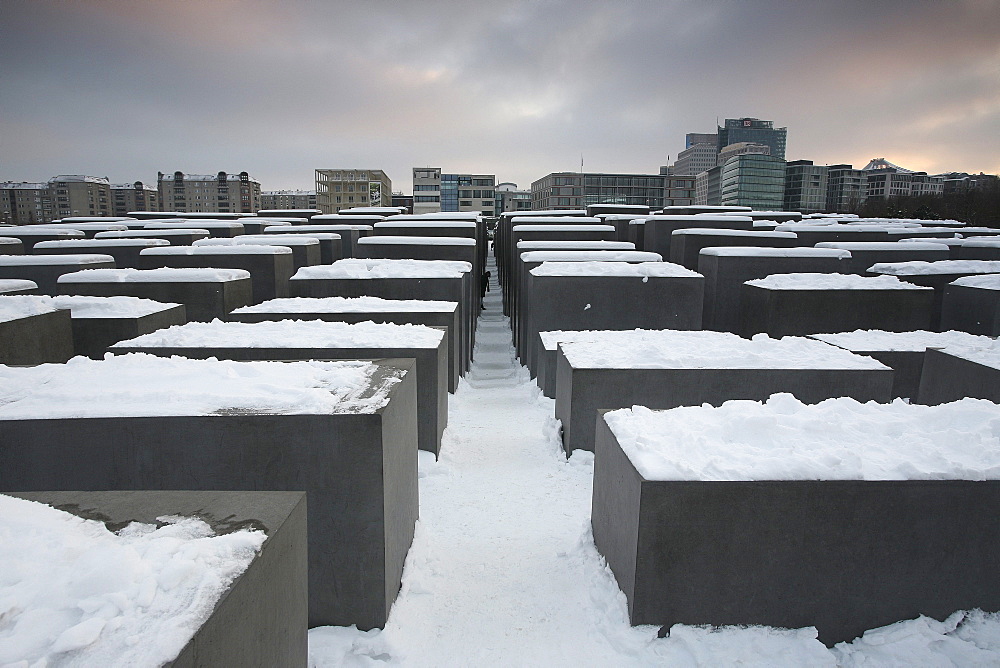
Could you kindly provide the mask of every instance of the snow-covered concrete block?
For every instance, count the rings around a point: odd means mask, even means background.
[[[941,326],[943,330],[954,329],[975,334],[991,336],[1000,336],[1000,273],[960,278],[945,286],[942,298]]]
[[[207,230],[212,237],[235,237],[245,233],[243,226],[234,219],[230,220],[219,220],[188,216],[186,218],[169,221],[155,221],[145,223],[143,229],[154,230],[187,229],[195,228]],[[218,218],[224,218],[226,214],[218,214]]]
[[[800,246],[811,247],[822,242],[883,242],[890,241],[888,227],[881,225],[863,225],[835,224],[823,225],[792,222],[779,224],[774,231],[796,232]]]
[[[387,260],[351,258],[336,262],[329,266],[308,267],[298,271],[290,280],[292,297],[377,297],[396,300],[419,300],[452,301],[460,303],[461,324],[459,353],[462,360],[461,372],[463,376],[470,366],[474,341],[473,335],[479,308],[468,301],[468,296],[474,288],[471,263],[436,260]]]
[[[893,370],[874,359],[862,357],[815,340],[796,337],[773,339],[761,334],[750,341],[729,333],[633,330],[596,332],[557,346],[555,416],[562,423],[564,449],[569,453],[576,449],[593,450],[597,410],[637,405],[660,408],[708,404],[717,405],[733,399],[763,400],[775,392],[787,392],[810,404],[832,397],[852,397],[861,401],[890,401]]]
[[[958,250],[958,255],[960,259],[976,260],[1000,260],[1000,237],[993,237],[971,238],[965,240]]]
[[[0,279],[0,295],[36,295],[38,292],[37,285],[33,281],[22,279]]]
[[[6,402],[0,409],[0,491],[152,490],[305,491],[308,499],[309,626],[354,624],[366,629],[384,625],[400,585],[401,572],[418,514],[415,362],[406,359],[339,362],[240,362],[123,355],[95,361],[77,356],[64,365],[21,368],[0,367]]]
[[[170,245],[169,241],[162,239],[152,239],[130,238],[112,239],[106,238],[100,239],[93,238],[89,239],[44,241],[36,244],[33,250],[34,254],[101,254],[114,257],[116,268],[139,268],[139,254],[143,249]]]
[[[536,345],[539,332],[555,330],[613,330],[646,329],[699,330],[701,326],[704,280],[700,274],[673,263],[651,262],[632,264],[624,262],[544,262],[527,273],[528,282],[524,289],[523,312],[518,313],[523,322],[524,360],[533,376],[537,375],[539,353]]]
[[[351,258],[356,257],[356,249],[358,240],[363,237],[371,235],[373,231],[372,225],[368,224],[337,223],[327,222],[319,223],[313,221],[307,226],[297,226],[292,230],[286,230],[278,231],[265,228],[263,233],[332,233],[340,235],[341,245],[339,259]],[[373,217],[378,221],[382,217]]]
[[[918,285],[934,288],[934,303],[932,317],[932,329],[940,331],[943,300],[946,287],[959,278],[983,274],[1000,273],[1000,260],[943,260],[934,262],[914,261],[891,263],[879,263],[872,266],[869,271],[873,274],[882,274],[895,276],[902,280]]]
[[[763,278],[771,274],[803,272],[846,273],[844,261],[850,257],[850,252],[834,249],[797,248],[782,249],[759,247],[721,247],[703,249],[699,256],[698,272],[705,277],[705,298],[703,312],[703,328],[717,331],[738,332],[740,324],[740,303],[743,283],[749,280]]]
[[[47,512],[65,511],[68,515],[103,523],[107,532],[100,541],[92,539],[94,556],[101,555],[89,598],[104,596],[124,603],[114,620],[115,630],[106,622],[94,641],[63,656],[92,665],[122,662],[134,665],[208,666],[241,665],[304,666],[307,662],[308,583],[306,494],[302,492],[163,491],[44,491],[15,493],[10,496],[52,506]],[[147,543],[162,547],[135,558],[135,550],[108,547],[115,540],[111,533],[145,524],[139,550]],[[49,564],[49,578],[72,580],[71,563]],[[128,580],[141,574],[153,586],[155,608],[142,599],[142,582]],[[219,586],[207,585],[198,569],[219,569]],[[169,570],[186,561],[190,569],[180,579]],[[176,542],[190,557],[166,550],[167,542]],[[87,546],[73,542],[82,562],[87,559]],[[83,614],[84,624],[102,617]],[[103,590],[100,585],[110,582],[120,587]],[[73,607],[69,592],[64,593],[66,606]],[[210,542],[219,543],[229,538],[230,542],[211,549]],[[136,560],[143,559],[144,571],[136,568]],[[176,608],[169,607],[165,600],[176,601]],[[257,531],[266,536],[261,543]],[[157,533],[174,534],[158,538]],[[122,582],[132,585],[121,589]]]
[[[995,555],[1000,543],[1000,487],[995,405],[975,400],[931,408],[896,402],[886,406],[840,398],[809,407],[786,395],[775,395],[765,403],[735,401],[719,408],[695,407],[658,411],[637,407],[604,413],[597,421],[592,523],[595,542],[627,599],[632,624],[764,625],[791,628],[817,627],[820,640],[828,645],[853,639],[866,630],[922,615],[943,619],[959,609],[1000,609],[1000,581],[995,576]]]
[[[874,330],[857,330],[852,332],[815,334],[810,337],[844,349],[856,354],[874,358],[893,369],[893,396],[912,399],[917,397],[926,349],[956,345],[977,347],[988,344],[989,338],[958,331],[931,332],[919,330],[902,332]]]
[[[111,231],[107,232],[100,232],[95,235],[95,239],[121,239],[128,238],[151,239],[160,239],[167,240],[171,245],[182,246],[188,246],[193,245],[195,241],[210,237],[209,231],[205,229],[155,229],[149,230],[143,229],[118,232]]]
[[[319,240],[320,258],[318,264],[330,264],[343,258],[343,251],[344,241],[340,233],[316,231],[311,230],[311,226],[289,226],[287,227],[264,227],[261,233],[265,235],[278,234],[299,234]]]
[[[289,297],[289,280],[295,272],[292,249],[285,246],[255,245],[223,245],[219,246],[192,246],[188,247],[172,246],[147,249],[140,252],[140,262],[143,269],[172,268],[204,269],[215,268],[244,270],[250,273],[252,285],[252,303],[257,303],[278,297]]]
[[[786,248],[798,245],[796,234],[789,232],[780,232],[756,230],[734,230],[714,228],[678,228],[671,235],[669,261],[697,271],[701,248],[711,247],[740,246],[775,247]]]
[[[846,250],[850,252],[851,256],[846,263],[845,273],[864,275],[871,275],[867,269],[878,263],[913,261],[934,261],[951,259],[951,251],[947,244],[921,240],[912,242],[887,241],[881,242],[821,242],[816,244],[815,248],[828,248]]]
[[[113,256],[98,254],[73,254],[71,255],[22,255],[0,256],[0,279],[14,279],[29,280],[35,283],[40,294],[54,295],[59,293],[58,279],[63,275],[87,269],[115,269],[115,264]]]
[[[418,325],[401,325],[366,322],[355,324],[317,320],[282,320],[252,323],[232,322],[190,323],[165,329],[117,343],[108,349],[114,353],[142,352],[166,357],[177,355],[194,359],[217,358],[231,360],[345,360],[395,358],[412,358],[416,360],[417,382],[418,447],[438,455],[448,416],[448,360],[447,341],[444,330]]]
[[[105,297],[112,296],[134,296],[159,302],[184,304],[188,321],[210,321],[217,318],[225,318],[228,313],[238,307],[249,305],[252,301],[252,284],[249,272],[237,269],[191,269],[162,268],[149,270],[127,269],[106,269],[91,271],[81,271],[61,276],[58,283],[61,294]]]
[[[683,215],[667,214],[646,217],[643,226],[643,239],[641,248],[646,251],[659,253],[665,258],[671,258],[672,233],[677,230],[689,228],[712,229],[753,230],[753,219],[748,215],[725,214],[715,215],[708,214],[696,215]]]
[[[50,298],[50,303],[57,309],[70,309],[74,350],[77,355],[85,355],[94,359],[102,359],[110,346],[118,342],[172,326],[187,323],[184,304],[164,303],[128,296],[96,297],[63,295]]]
[[[24,245],[20,238],[0,236],[0,255],[20,255],[24,254]],[[4,228],[0,228],[0,233],[1,235]]]
[[[324,298],[295,298],[271,300],[258,305],[239,308],[230,313],[227,319],[231,321],[249,323],[284,320],[320,320],[329,322],[360,323],[368,321],[379,323],[421,325],[445,329],[447,333],[449,392],[453,393],[457,390],[462,362],[459,357],[461,322],[458,302],[425,300],[391,300],[374,297],[328,297]]]
[[[21,241],[24,253],[30,254],[34,245],[39,242],[50,240],[83,239],[85,235],[83,231],[38,225],[27,225],[23,226],[11,226],[2,228],[2,236],[6,238],[15,238]]]
[[[248,234],[230,238],[211,238],[197,241],[192,245],[196,247],[209,246],[255,246],[259,245],[288,247],[292,252],[293,272],[301,267],[319,264],[321,260],[320,243],[318,239],[302,235],[284,235],[268,234],[252,235]]]
[[[891,276],[868,277],[851,274],[792,273],[774,275],[746,282],[742,285],[740,334],[748,337],[761,332],[776,337],[852,331],[862,329],[897,331],[924,330],[930,328],[934,296],[933,289],[898,280]]]
[[[0,364],[11,365],[32,365],[64,362],[73,357],[74,351],[73,337],[69,311],[56,308],[48,297],[25,295],[0,295]]]
[[[929,348],[925,354],[919,390],[915,401],[921,404],[934,405],[969,397],[984,399],[1000,404],[1000,343],[995,339],[988,339],[988,343],[980,343],[969,345],[955,344],[940,348]]]

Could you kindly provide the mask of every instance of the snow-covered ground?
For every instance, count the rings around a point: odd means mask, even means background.
[[[657,626],[629,626],[625,598],[594,546],[589,525],[593,455],[579,451],[567,460],[560,447],[553,406],[515,360],[508,321],[500,315],[500,295],[494,279],[479,325],[474,366],[450,401],[449,419],[439,460],[421,452],[420,519],[403,575],[403,586],[385,629],[362,632],[352,627],[321,627],[310,631],[311,666],[631,666],[652,665],[685,666],[929,666],[1000,665],[1000,614],[958,613],[943,621],[919,618],[869,632],[862,638],[829,650],[816,639],[815,629],[784,630],[763,627],[715,629],[676,625],[665,638],[657,638]]]

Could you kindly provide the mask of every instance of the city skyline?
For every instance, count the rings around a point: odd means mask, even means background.
[[[200,173],[248,171],[266,190],[313,189],[313,170],[351,166],[385,170],[397,190],[409,191],[413,167],[434,166],[450,173],[492,173],[523,188],[552,171],[585,171],[652,173],[677,158],[688,132],[711,132],[727,118],[756,117],[788,128],[787,159],[863,165],[876,156],[921,172],[1000,172],[1000,1],[841,3],[728,2],[602,3],[529,0],[472,4],[461,12],[445,1],[370,4],[291,2],[279,6],[255,0],[171,3],[128,3],[112,0],[70,2],[11,0],[0,28],[0,180],[45,181],[57,174],[108,176],[112,182],[154,182],[157,171]]]

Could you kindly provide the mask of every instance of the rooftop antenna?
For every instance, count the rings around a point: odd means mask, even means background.
[[[582,174],[584,171],[584,158],[582,152],[581,154],[580,173]]]

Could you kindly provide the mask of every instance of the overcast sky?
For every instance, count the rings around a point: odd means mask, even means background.
[[[1,0],[0,10],[0,180],[43,181],[57,174],[85,174],[155,184],[157,171],[204,173],[248,171],[265,189],[314,188],[314,168],[383,168],[399,191],[411,193],[413,166],[440,166],[447,172],[493,173],[524,188],[549,172],[579,170],[582,155],[586,171],[654,173],[683,149],[685,132],[713,132],[719,119],[754,116],[788,128],[787,158],[862,166],[875,156],[915,170],[1000,173],[1000,0],[761,1],[757,0],[470,0],[370,0],[354,2],[330,0]]]

